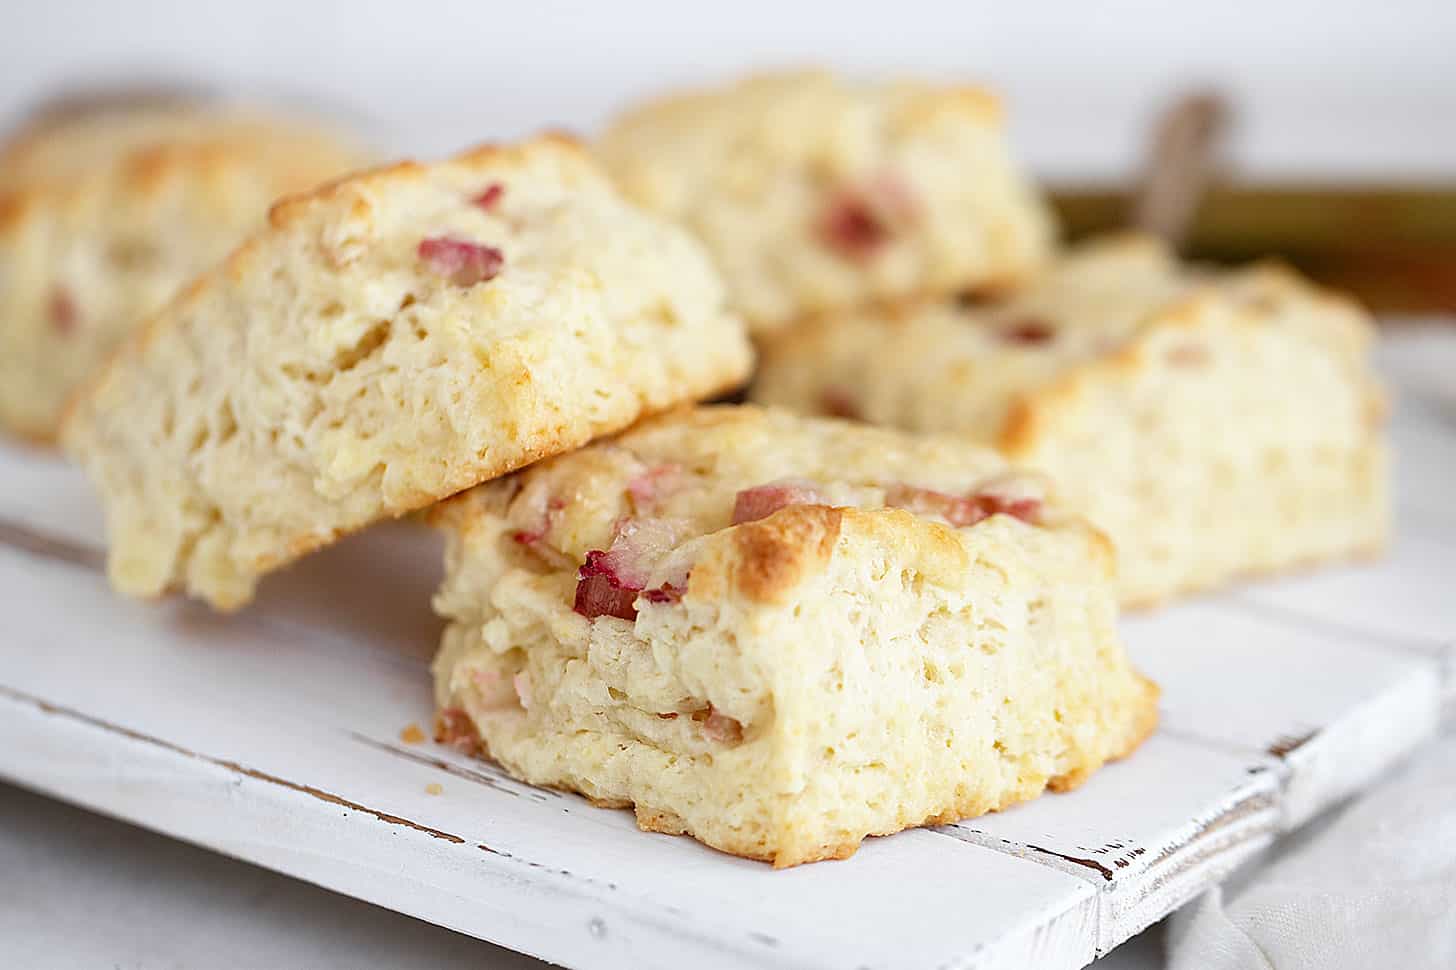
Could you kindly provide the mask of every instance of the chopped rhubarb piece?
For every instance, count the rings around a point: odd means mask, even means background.
[[[891,228],[864,198],[852,193],[844,193],[833,200],[819,221],[818,234],[824,243],[846,258],[862,262],[874,255],[891,236]]]
[[[902,508],[920,515],[936,516],[946,519],[952,526],[961,527],[972,525],[990,515],[984,511],[973,498],[957,496],[934,490],[900,484],[888,488],[886,495],[886,504],[891,507]]]
[[[635,620],[637,615],[635,604],[638,591],[617,586],[607,575],[592,575],[579,577],[572,609],[589,620],[602,616],[611,616],[630,621]]]
[[[661,518],[638,519],[626,518],[619,522],[611,545],[602,560],[603,569],[607,569],[626,586],[639,590],[644,588],[654,567],[677,546],[688,526],[682,520]]]
[[[74,332],[79,319],[79,311],[68,290],[63,287],[57,287],[51,292],[48,309],[49,319],[52,328],[58,335],[68,336]]]
[[[608,551],[592,550],[587,553],[585,561],[579,570],[579,577],[600,576],[606,577],[611,581],[625,588],[640,590],[641,586],[630,587],[623,584],[610,563]]]
[[[722,714],[710,705],[701,721],[704,735],[710,740],[721,743],[739,743],[743,737],[742,724],[737,720]]]
[[[627,585],[612,567],[608,551],[593,550],[587,553],[586,561],[579,570],[573,610],[590,620],[600,616],[612,616],[631,621],[636,619],[635,601],[642,585]]]
[[[628,518],[618,523],[615,536],[608,550],[591,550],[580,568],[573,609],[588,619],[606,615],[632,620],[636,618],[635,599],[644,589],[652,570],[678,545],[687,523],[676,519],[654,519],[638,520]],[[664,584],[645,594],[650,602],[671,602],[679,598],[686,585],[686,570],[680,575],[672,575]]]
[[[468,754],[478,753],[480,746],[480,738],[476,728],[469,716],[463,709],[456,707],[444,708],[436,714],[434,726],[434,738],[436,742],[448,745]]]
[[[432,237],[421,241],[418,247],[418,257],[430,271],[462,287],[468,287],[494,278],[500,272],[504,262],[503,253],[497,248],[451,237]]]
[[[523,545],[533,545],[541,540],[550,530],[558,513],[565,507],[564,500],[557,498],[550,498],[541,510],[537,524],[528,529],[518,530],[512,533],[513,540]]]
[[[992,494],[977,495],[976,501],[986,510],[986,515],[1005,514],[1034,525],[1039,521],[1042,505],[1041,499],[1032,498],[1014,499]]]
[[[505,190],[503,184],[497,182],[489,185],[479,194],[472,199],[473,204],[487,211],[491,210],[503,196]]]
[[[963,497],[928,489],[905,485],[894,485],[886,491],[886,505],[893,507],[902,508],[920,515],[940,516],[957,528],[973,525],[995,514],[1006,514],[1033,524],[1039,517],[1041,502],[1036,498],[1014,499],[992,493],[984,493]]]
[[[794,480],[782,480],[739,491],[736,496],[731,524],[737,525],[762,519],[783,508],[793,505],[823,504],[825,500],[813,482]]]
[[[875,255],[894,235],[897,227],[906,223],[915,217],[918,207],[914,196],[903,182],[892,175],[882,174],[867,181],[857,188],[842,190],[833,197],[824,212],[817,227],[820,238],[843,257],[856,261],[863,261]]]
[[[999,333],[1002,339],[1011,343],[1027,345],[1037,345],[1049,342],[1055,337],[1055,330],[1044,321],[1034,318],[1025,318],[1004,329]]]
[[[853,396],[842,387],[832,386],[825,389],[821,395],[821,409],[825,414],[836,417],[854,420],[862,420],[862,414]]]
[[[649,505],[659,498],[668,494],[676,488],[682,469],[678,464],[669,463],[651,467],[629,481],[627,487],[628,493],[639,507]]]

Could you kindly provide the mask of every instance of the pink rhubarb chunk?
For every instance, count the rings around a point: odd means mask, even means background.
[[[823,412],[828,415],[840,418],[854,420],[862,420],[863,416],[854,396],[841,386],[830,386],[823,390],[820,401]]]
[[[991,493],[982,493],[969,496],[957,496],[933,490],[900,484],[889,487],[886,494],[886,504],[891,507],[902,508],[920,515],[929,515],[944,518],[952,525],[959,528],[973,525],[995,514],[1006,514],[1030,523],[1035,523],[1040,514],[1041,502],[1037,499],[1013,499]]]
[[[833,196],[820,218],[817,229],[820,240],[841,256],[852,261],[862,262],[874,256],[895,234],[896,228],[909,222],[916,216],[917,204],[912,194],[902,181],[892,175],[882,174],[855,188],[844,189]]]
[[[608,550],[591,550],[579,570],[573,610],[589,619],[605,615],[633,621],[637,614],[635,602],[639,594],[652,603],[677,602],[686,588],[687,575],[673,576],[661,586],[649,590],[645,588],[653,568],[676,547],[686,524],[674,519],[626,519],[618,524],[615,536]]]
[[[783,508],[794,505],[824,504],[825,500],[813,482],[786,479],[739,491],[736,496],[731,524],[737,525],[762,519]]]
[[[702,721],[703,734],[710,740],[720,743],[736,743],[741,741],[743,736],[742,724],[737,720],[722,714],[710,705],[706,716]]]
[[[79,312],[75,302],[67,289],[58,286],[51,293],[48,309],[49,319],[52,328],[58,335],[68,336],[75,332],[79,317]]]
[[[489,211],[500,201],[504,194],[504,186],[500,183],[492,183],[471,200],[473,204],[482,209]]]
[[[499,273],[504,263],[503,253],[497,248],[451,237],[432,237],[421,241],[418,247],[418,257],[432,273],[449,280],[456,285],[467,287],[492,279]]]
[[[639,508],[650,504],[658,499],[671,493],[677,486],[682,471],[681,466],[672,463],[654,466],[631,479],[627,485],[627,491]]]
[[[642,587],[631,585],[622,579],[610,565],[607,551],[593,550],[587,553],[586,562],[580,567],[573,606],[574,611],[589,619],[601,616],[612,616],[627,620],[635,620],[637,613],[634,603]]]

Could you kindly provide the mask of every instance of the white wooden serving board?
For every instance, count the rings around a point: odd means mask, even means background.
[[[1429,382],[1431,348],[1416,340],[1388,348],[1389,368],[1410,395],[1393,428],[1404,467],[1398,491],[1400,533],[1388,559],[1236,590],[1124,621],[1133,659],[1165,688],[1161,729],[1134,757],[1100,771],[1083,788],[968,822],[868,841],[854,859],[779,872],[677,838],[637,832],[629,812],[594,809],[579,798],[517,784],[491,765],[400,738],[402,728],[431,720],[427,665],[439,628],[427,605],[440,569],[435,536],[408,523],[371,531],[267,581],[256,605],[226,619],[184,601],[145,606],[112,596],[99,570],[100,519],[80,476],[40,452],[0,449],[0,774],[32,788],[297,877],[567,966],[613,967],[992,968],[1083,966],[1215,882],[1282,833],[1359,788],[1434,732],[1453,691],[1452,643],[1456,636],[1456,421]],[[1449,364],[1437,373],[1456,373],[1456,338],[1434,342]]]

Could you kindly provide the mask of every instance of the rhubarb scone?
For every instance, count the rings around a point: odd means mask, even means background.
[[[995,96],[981,89],[936,86],[922,82],[849,83],[824,73],[808,72],[754,77],[725,89],[678,95],[630,111],[609,128],[596,148],[630,198],[687,226],[706,242],[728,281],[731,297],[757,333],[776,330],[807,314],[848,308],[870,301],[1012,286],[1045,262],[1052,242],[1052,223],[1042,200],[1008,149],[1001,107]]]
[[[1077,784],[1108,760],[1130,753],[1156,722],[1157,688],[1133,670],[1116,634],[1110,547],[1099,532],[1060,508],[1039,476],[1014,471],[995,453],[965,443],[744,406],[683,410],[645,422],[625,434],[466,492],[431,513],[448,534],[447,573],[435,607],[449,621],[435,666],[439,738],[490,756],[523,781],[579,791],[603,806],[633,807],[644,830],[687,834],[722,850],[784,866],[850,855],[865,837],[977,815]]]
[[[433,503],[463,489],[622,428],[646,414],[734,387],[746,379],[752,360],[744,327],[728,310],[721,282],[701,247],[686,232],[628,205],[584,152],[566,138],[547,136],[515,146],[484,147],[437,165],[403,163],[348,178],[275,205],[268,227],[187,288],[127,343],[92,387],[78,399],[64,427],[65,443],[97,485],[106,509],[111,579],[121,591],[146,597],[179,586],[223,609],[247,602],[259,576],[347,532]]]
[[[336,134],[305,122],[238,107],[162,100],[43,113],[0,148],[0,427],[37,441],[54,439],[67,396],[100,367],[130,332],[172,295],[179,285],[214,262],[265,221],[268,205],[281,195],[306,189],[362,163],[362,152]]]
[[[817,322],[770,345],[752,398],[809,413],[835,414],[917,431],[957,432],[999,447],[1012,461],[1045,470],[1071,503],[1111,535],[1118,549],[1120,596],[1125,605],[1146,604],[1248,575],[1275,572],[1322,560],[1373,553],[1386,541],[1389,513],[1383,398],[1367,359],[1373,330],[1365,313],[1348,299],[1319,289],[1282,267],[1260,266],[1221,272],[1180,266],[1165,248],[1149,239],[1119,236],[1077,249],[1024,293],[1002,303],[943,302],[852,314]]]

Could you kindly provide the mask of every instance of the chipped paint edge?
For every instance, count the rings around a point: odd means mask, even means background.
[[[1243,863],[1269,846],[1277,836],[1281,796],[1279,780],[1272,772],[1254,770],[1246,783],[1233,791],[1220,809],[1193,822],[1184,839],[1169,844],[1156,856],[1147,861],[1134,882],[1135,892],[1117,892],[1117,882],[1108,883],[1103,893],[1106,903],[1099,925],[1097,954],[1101,956],[1223,879]]]
[[[959,825],[946,826],[937,830],[975,845],[1007,853],[1082,878],[1098,889],[1097,955],[1101,955],[1142,930],[1216,882],[1273,841],[1278,830],[1280,785],[1275,773],[1258,766],[1214,810],[1192,821],[1153,857],[1126,864],[1055,852],[1032,844],[1008,840]]]
[[[1417,666],[1385,691],[1367,699],[1337,719],[1303,737],[1297,745],[1271,745],[1270,753],[1287,763],[1280,806],[1280,829],[1285,832],[1298,828],[1323,811],[1363,789],[1439,732],[1444,708],[1449,706],[1445,673],[1438,662]]]

